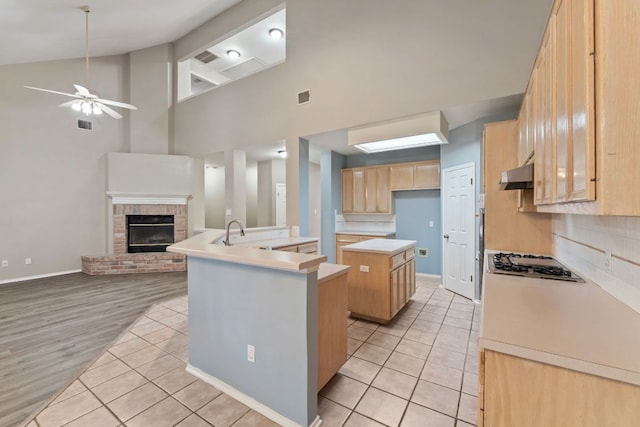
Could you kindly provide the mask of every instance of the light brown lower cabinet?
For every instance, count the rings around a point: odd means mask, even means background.
[[[586,427],[600,427],[604,426],[629,427],[640,425],[640,386],[609,379],[498,352],[482,349],[480,353],[478,408],[478,426],[503,427],[575,426]]]
[[[285,246],[274,248],[273,250],[292,252],[311,254],[318,254],[318,241],[314,242],[306,243],[302,244]]]
[[[392,256],[381,253],[349,251],[343,251],[342,257],[343,263],[352,267],[348,275],[348,308],[352,316],[386,324],[400,311],[415,292],[415,249],[411,248]]]
[[[318,288],[318,373],[317,386],[318,392],[329,381],[347,360],[347,271],[345,273],[325,281],[319,281]]]

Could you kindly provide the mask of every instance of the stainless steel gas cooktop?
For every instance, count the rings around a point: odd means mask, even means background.
[[[496,274],[504,274],[535,278],[560,280],[576,282],[584,282],[584,280],[568,269],[563,265],[551,257],[546,256],[510,253],[495,253],[489,260],[489,272]]]

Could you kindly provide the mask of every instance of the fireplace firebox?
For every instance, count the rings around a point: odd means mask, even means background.
[[[166,252],[166,248],[175,242],[174,237],[174,215],[127,215],[127,253],[155,252]]]

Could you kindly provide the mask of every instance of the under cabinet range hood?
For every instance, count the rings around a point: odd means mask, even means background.
[[[499,185],[500,190],[508,190],[529,189],[533,188],[533,164],[529,164],[516,168],[504,171],[501,174]]]

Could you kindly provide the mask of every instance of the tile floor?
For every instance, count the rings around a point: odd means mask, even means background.
[[[349,319],[348,337],[349,359],[339,372],[319,393],[319,412],[325,427],[340,426],[415,426],[462,427],[476,424],[477,392],[477,338],[479,326],[479,307],[425,279],[419,277],[416,295],[389,325],[383,326],[361,320]],[[27,427],[90,426],[118,427],[153,426],[206,426],[263,427],[277,426],[273,422],[185,371],[188,349],[187,322],[188,310],[185,296],[154,306],[126,332],[94,363],[29,423]]]

